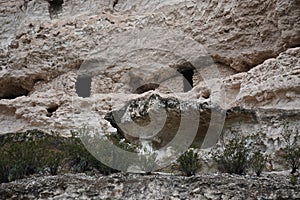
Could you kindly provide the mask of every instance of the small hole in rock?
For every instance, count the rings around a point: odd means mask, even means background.
[[[193,87],[193,82],[194,70],[192,69],[186,69],[188,70],[184,70],[180,72],[183,76],[184,77],[183,82],[184,88],[184,92],[186,92],[190,91]]]
[[[175,67],[179,73],[183,76],[183,88],[184,92],[186,92],[190,91],[193,87],[194,69],[195,69],[193,65],[189,62],[184,62],[178,65],[175,65]]]
[[[58,14],[62,12],[62,6],[64,2],[63,0],[48,0],[49,6],[49,10],[50,18],[52,19],[54,17],[58,18]]]
[[[14,99],[18,97],[25,96],[29,96],[27,95],[31,92],[28,90],[23,88],[23,87],[12,84],[10,85],[7,84],[8,87],[4,89],[3,87],[0,87],[0,99]]]
[[[157,89],[159,86],[159,84],[151,83],[147,84],[141,86],[136,89],[135,93],[140,94],[144,93],[148,91]]]
[[[47,117],[51,117],[56,110],[58,109],[58,105],[52,105],[48,107],[47,110],[48,114],[47,112]]]

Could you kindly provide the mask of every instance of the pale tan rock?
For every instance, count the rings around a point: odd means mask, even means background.
[[[0,117],[1,133],[13,132],[36,128],[48,131],[54,130],[66,135],[72,130],[87,124],[99,129],[101,133],[110,133],[116,131],[104,118],[107,113],[119,110],[131,101],[154,93],[167,98],[175,97],[183,101],[193,100],[200,104],[207,102],[229,111],[223,132],[229,135],[235,130],[249,133],[261,130],[267,132],[270,149],[278,149],[277,138],[281,136],[277,128],[282,126],[283,119],[290,121],[293,127],[300,127],[297,123],[299,116],[299,75],[300,13],[299,0],[291,0],[219,1],[215,0],[207,1],[184,0],[148,1],[137,0],[101,1],[65,0],[61,7],[54,12],[49,3],[45,0],[19,1],[0,0]],[[80,98],[76,93],[76,78],[83,73],[90,73],[94,76],[91,82],[91,98]],[[193,82],[194,87],[191,91],[184,93],[182,70],[194,70]],[[195,70],[199,58],[203,58],[205,62],[201,68]],[[160,135],[163,142],[174,134],[167,133]],[[207,124],[205,116],[202,123]],[[141,41],[140,38],[149,38]]]
[[[232,106],[237,105],[246,108],[254,109],[258,108],[292,110],[299,110],[300,106],[299,101],[300,77],[299,73],[300,61],[300,48],[291,48],[279,55],[278,57],[270,59],[250,70],[246,73],[239,73],[224,79],[224,86],[228,100],[228,106]]]

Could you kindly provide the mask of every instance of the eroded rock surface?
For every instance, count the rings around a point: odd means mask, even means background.
[[[34,177],[0,185],[0,197],[6,199],[66,199],[70,198],[83,199],[106,199],[110,198],[117,199],[188,199],[225,199],[300,199],[299,184],[291,185],[286,176],[273,174],[265,175],[259,178],[249,176],[245,177],[220,174],[203,175],[192,177],[187,177],[163,175],[152,175],[148,176],[134,175],[115,174],[105,177],[96,175],[92,176],[81,174],[72,175],[72,174],[45,177]]]
[[[112,111],[119,112],[129,103],[136,102],[141,98],[148,99],[153,93],[170,100],[185,102],[193,101],[198,107],[194,112],[203,104],[214,105],[227,113],[223,134],[228,135],[235,131],[247,134],[264,130],[267,136],[266,143],[269,149],[278,150],[284,145],[278,142],[284,121],[289,121],[292,128],[299,129],[300,55],[300,6],[298,0],[216,1],[173,0],[161,1],[133,1],[129,0],[109,1],[95,1],[73,0],[57,1],[35,0],[12,1],[0,0],[1,47],[0,52],[0,120],[1,134],[37,128],[46,131],[54,130],[66,135],[73,129],[81,128],[85,123],[98,129],[102,133],[109,133],[117,131],[104,117]],[[164,145],[176,133],[171,128],[161,132],[158,142]],[[78,96],[78,82],[87,79],[86,98]],[[131,117],[125,122],[134,131],[133,124],[136,119],[132,116],[133,110],[124,114]],[[209,114],[203,114],[200,123],[207,124],[210,119]],[[172,127],[177,121],[173,118],[167,126]],[[195,63],[202,63],[200,70],[196,67]],[[136,109],[143,110],[141,102]],[[158,101],[157,105],[165,104]],[[157,108],[149,106],[153,110]]]

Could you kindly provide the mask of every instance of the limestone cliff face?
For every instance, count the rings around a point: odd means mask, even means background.
[[[145,126],[148,114],[175,98],[194,111],[200,112],[200,127],[205,127],[197,131],[196,141],[202,141],[204,135],[203,130],[207,129],[211,116],[211,109],[217,109],[226,119],[221,133],[230,135],[234,131],[250,134],[259,131],[264,131],[268,137],[266,144],[272,149],[281,132],[283,121],[289,121],[292,128],[299,129],[300,89],[300,2],[296,0],[287,1],[283,0],[228,1],[206,0],[200,1],[188,0],[146,1],[116,0],[92,1],[76,0],[32,0],[12,1],[0,0],[0,21],[1,27],[0,44],[0,120],[1,134],[5,133],[37,128],[48,131],[54,130],[64,134],[85,124],[89,124],[106,133],[113,132],[122,127],[125,136],[134,129],[137,122]],[[167,126],[173,128],[161,130],[156,142],[163,144],[176,134],[174,124],[178,123],[178,113],[183,108],[175,104]],[[116,119],[107,116],[113,112],[126,117],[114,125]],[[78,83],[87,87],[89,91],[82,91],[87,97],[83,98],[78,89]],[[153,93],[161,98],[156,99],[156,103],[149,104]],[[129,109],[133,102],[139,106]],[[143,110],[145,117],[137,115]],[[216,77],[212,67],[219,73]],[[194,66],[201,63],[200,69]],[[142,102],[148,102],[147,108]]]

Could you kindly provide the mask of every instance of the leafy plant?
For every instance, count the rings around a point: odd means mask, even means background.
[[[8,164],[9,162],[9,157],[6,152],[2,151],[0,151],[0,158],[1,156],[0,163],[0,183],[4,182],[8,182],[9,180],[8,176],[9,178],[10,165]]]
[[[294,174],[296,173],[290,175],[290,183],[291,185],[295,185],[298,184],[299,174]]]
[[[246,142],[246,138],[235,138],[231,140],[230,140],[228,144],[226,144],[223,150],[218,149],[214,152],[212,154],[213,159],[217,162],[222,171],[224,171],[233,174],[231,173],[238,174],[245,174],[249,163],[249,157],[250,149],[247,147]]]
[[[90,170],[95,169],[104,174],[109,174],[115,172],[116,170],[110,168],[103,164],[91,155],[80,140],[73,131],[73,136],[68,138],[62,137],[57,134],[50,135],[37,130],[33,130],[20,133],[7,134],[0,136],[0,182],[6,182],[25,177],[28,175],[36,173],[43,173],[45,169],[49,169],[51,175],[56,175],[60,167],[66,170],[72,169],[76,172],[84,172]]]
[[[249,167],[255,172],[257,176],[260,176],[265,166],[267,161],[267,157],[262,153],[265,147],[263,139],[266,135],[262,132],[258,132],[247,136],[239,136],[237,135],[226,143],[218,146],[211,152],[213,160],[217,163],[221,171],[233,174],[237,174],[241,175],[246,173]]]
[[[41,166],[40,159],[40,150],[38,147],[38,142],[33,140],[27,141],[20,135],[17,141],[13,138],[7,138],[12,140],[8,142],[4,139],[1,141],[3,142],[0,150],[1,152],[1,170],[0,174],[1,178],[1,182],[6,182],[25,177],[26,176],[35,173],[39,171]]]
[[[189,149],[178,158],[179,166],[179,170],[183,172],[186,176],[191,176],[196,174],[197,170],[198,170],[201,168],[201,164],[199,158],[198,153],[192,149]]]
[[[71,162],[72,165],[75,172],[85,172],[89,170],[96,169],[102,173],[105,174],[110,174],[115,172],[117,171],[103,164],[92,155],[86,148],[78,136],[82,136],[82,134],[88,134],[89,131],[87,127],[83,127],[77,132],[71,132],[72,134],[71,138],[69,138],[69,140],[66,145],[66,149],[68,154],[68,157]],[[99,141],[95,140],[98,142],[106,142],[104,141]],[[91,139],[93,138],[88,138]],[[101,144],[96,144],[99,145]]]
[[[62,163],[63,158],[65,157],[65,153],[58,151],[52,151],[54,152],[49,152],[49,154],[45,155],[43,159],[44,165],[44,166],[49,168],[51,176],[52,175],[57,175],[58,173],[58,169],[59,167]]]
[[[256,150],[258,151],[255,151],[250,159],[251,166],[252,170],[256,173],[257,176],[260,176],[263,170],[264,169],[267,162],[267,157],[263,155],[260,151]]]
[[[289,130],[287,126],[285,123],[284,130],[285,132],[281,134],[283,138],[286,145],[283,150],[284,150],[285,154],[284,157],[287,161],[289,165],[291,168],[291,174],[292,174],[296,173],[300,166],[300,146],[298,141],[299,137],[299,130],[294,131],[290,129]]]

